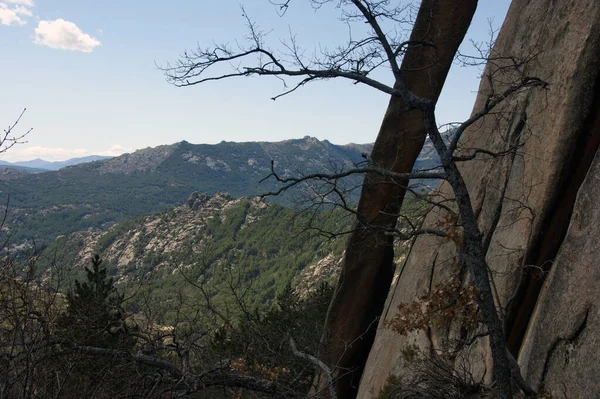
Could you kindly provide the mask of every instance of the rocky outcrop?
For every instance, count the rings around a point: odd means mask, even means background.
[[[296,293],[301,297],[305,297],[314,292],[320,287],[322,283],[327,283],[333,285],[338,276],[340,271],[342,258],[339,254],[329,253],[323,258],[311,263],[294,277],[292,284]]]
[[[517,70],[509,67],[507,56],[529,61],[519,66],[518,72],[537,77],[549,83],[548,90],[522,92],[508,100],[500,109],[469,128],[461,139],[463,153],[469,153],[476,148],[507,155],[495,157],[481,156],[462,165],[461,171],[468,186],[487,250],[487,260],[492,272],[498,303],[501,308],[511,351],[516,354],[520,347],[543,281],[544,272],[550,269],[568,227],[577,192],[587,172],[600,141],[600,131],[597,124],[599,103],[598,80],[600,61],[600,3],[595,1],[559,2],[552,0],[514,0],[491,54],[496,58],[486,67],[486,74],[492,76],[493,87],[488,79],[483,79],[474,111],[481,109],[492,94],[504,92],[518,77]],[[398,305],[409,303],[426,294],[436,285],[455,275],[467,282],[468,278],[457,259],[454,241],[425,236],[417,239],[408,258],[401,267],[400,276],[389,294],[359,390],[359,398],[375,398],[391,375],[402,376],[411,349],[417,348],[426,353],[432,349],[455,349],[462,336],[459,322],[402,337],[385,326],[396,313]],[[489,379],[491,375],[491,360],[486,339],[480,339],[468,348],[472,369],[477,378]],[[586,319],[585,313],[577,313],[556,336],[573,339],[573,333],[584,322],[591,323],[597,311],[591,306]],[[424,223],[429,227],[448,226],[445,212],[435,211],[429,214]],[[440,189],[440,196],[451,197],[451,189],[444,183]],[[555,355],[546,368],[557,371]],[[529,377],[540,372],[532,365]],[[582,371],[574,364],[573,375]]]
[[[594,162],[579,192],[567,235],[546,281],[519,356],[524,376],[538,389],[543,388],[550,392],[554,398],[562,397],[577,398],[589,397],[590,393],[600,393],[600,360],[597,356],[600,352],[600,285],[600,268],[597,263],[600,258],[600,208],[597,203],[600,196],[600,152],[597,152]]]
[[[94,254],[100,255],[119,285],[143,281],[155,295],[165,297],[173,295],[177,290],[190,288],[189,283],[183,276],[198,278],[203,275],[204,283],[216,292],[229,292],[225,285],[229,271],[233,270],[246,281],[253,280],[253,299],[260,307],[269,305],[284,286],[291,282],[296,292],[306,295],[320,287],[323,282],[330,282],[338,276],[343,247],[336,238],[325,241],[315,234],[300,231],[306,228],[303,215],[256,197],[234,198],[224,191],[210,195],[194,191],[183,205],[158,213],[138,217],[113,226],[106,231],[82,231],[59,237],[43,252],[44,268],[56,264],[72,265],[74,270],[84,270]],[[323,228],[331,231],[347,224],[341,218],[333,217],[329,220],[332,224],[323,223]]]
[[[129,175],[138,172],[148,172],[154,170],[178,148],[178,144],[166,145],[158,146],[153,148],[149,147],[144,149],[141,149],[129,154],[124,154],[120,156],[106,160],[98,164],[97,172],[101,174],[111,173],[112,174],[116,173]]]
[[[199,233],[205,231],[208,223],[219,214],[239,205],[244,201],[248,201],[251,209],[256,212],[267,207],[268,203],[256,197],[246,198],[232,198],[228,193],[220,192],[210,196],[205,193],[193,192],[184,205],[165,212],[147,216],[130,228],[120,232],[113,241],[102,253],[103,257],[109,262],[120,268],[141,268],[146,265],[143,255],[153,254],[157,256],[162,255],[159,263],[153,265],[153,269],[168,268],[172,272],[177,269],[189,267],[190,265],[175,261],[178,255],[190,249],[199,254],[210,237],[205,237]],[[103,236],[98,236],[96,241],[91,241],[82,251],[91,253],[87,248],[96,246],[98,240]],[[253,220],[247,220],[245,225],[251,224]],[[109,230],[106,235],[114,234]]]

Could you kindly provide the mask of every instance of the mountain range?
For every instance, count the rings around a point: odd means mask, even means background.
[[[9,201],[9,213],[1,233],[10,235],[13,244],[34,240],[37,244],[51,242],[56,236],[89,229],[102,231],[115,223],[140,215],[159,211],[182,204],[195,191],[211,194],[224,191],[235,197],[263,194],[276,190],[282,185],[273,178],[264,180],[271,172],[271,161],[280,176],[300,175],[304,173],[327,172],[346,170],[360,164],[371,150],[372,144],[337,145],[307,136],[301,139],[288,140],[280,142],[249,142],[243,143],[223,142],[214,145],[194,144],[184,141],[173,144],[144,149],[112,158],[64,167],[56,171],[32,174],[21,174],[5,179],[0,173],[0,195]],[[304,184],[295,191],[269,199],[290,206],[294,200],[307,200],[318,189],[315,185]],[[348,201],[357,202],[362,176],[351,176],[339,185],[347,188]],[[426,147],[417,167],[429,167],[436,162]]]
[[[33,160],[14,162],[0,161],[0,168],[9,168],[21,170],[30,173],[42,173],[42,172],[58,170],[65,167],[79,164],[108,159],[110,159],[110,156],[90,155],[92,156],[73,158],[63,161],[48,161],[38,158]]]

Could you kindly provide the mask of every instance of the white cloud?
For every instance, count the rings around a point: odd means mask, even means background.
[[[0,24],[8,26],[15,25],[21,26],[27,23],[18,14],[24,15],[28,15],[23,13],[23,11],[29,12],[25,7],[19,6],[15,8],[10,8],[6,3],[0,3]]]
[[[31,0],[5,0],[7,3],[21,5],[29,7],[34,7],[34,2]]]
[[[41,44],[56,49],[79,51],[88,53],[93,51],[94,48],[101,45],[100,41],[93,37],[81,31],[74,23],[60,19],[52,21],[40,21],[35,31],[35,36],[34,43]]]
[[[29,0],[7,0],[3,1],[0,1],[0,25],[12,26],[11,25],[21,26],[27,23],[22,17],[31,17],[33,14],[29,7],[33,7],[34,5],[33,1]]]
[[[14,10],[16,14],[21,15],[27,16],[31,16],[33,15],[30,9],[24,6],[17,6],[12,10]]]
[[[126,148],[121,145],[117,144],[118,145],[114,145],[107,150],[94,153],[96,154],[94,155],[112,156],[116,156],[133,151],[132,149]]]

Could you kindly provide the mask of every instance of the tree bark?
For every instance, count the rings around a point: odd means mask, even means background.
[[[377,174],[365,174],[355,228],[348,242],[340,276],[327,316],[321,357],[332,369],[332,378],[338,398],[356,398],[359,381],[375,336],[377,326],[392,280],[394,269],[393,237],[385,234],[385,230],[394,227],[406,190],[407,181],[392,180]],[[453,60],[470,24],[477,5],[477,0],[423,0],[411,36],[411,41],[433,44],[413,45],[408,47],[400,68],[403,81],[407,89],[419,97],[436,101],[440,93]],[[402,98],[394,96],[390,100],[371,155],[372,166],[400,173],[410,172],[424,144],[426,133],[422,112],[418,110],[408,110]],[[321,397],[328,397],[327,383],[330,379],[322,374],[316,377],[315,388]]]

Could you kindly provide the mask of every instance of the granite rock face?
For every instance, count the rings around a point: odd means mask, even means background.
[[[543,387],[555,397],[565,396],[575,398],[589,397],[591,393],[600,393],[600,360],[598,356],[600,352],[600,271],[600,207],[598,203],[600,196],[600,152],[597,152],[594,162],[579,192],[568,232],[542,291],[520,354],[520,362],[524,376],[538,389]]]
[[[506,155],[496,157],[480,156],[461,165],[486,245],[488,264],[492,271],[498,304],[501,308],[510,349],[515,355],[519,352],[546,273],[551,269],[569,225],[577,193],[589,169],[600,141],[598,76],[600,69],[600,1],[563,2],[552,0],[514,0],[493,49],[494,60],[486,66],[486,74],[493,79],[483,79],[473,112],[482,108],[490,97],[505,90],[525,75],[548,81],[547,90],[524,91],[511,97],[495,113],[469,127],[461,139],[461,153],[470,154],[477,148]],[[402,376],[408,359],[405,355],[415,348],[426,353],[432,349],[453,350],[461,336],[460,320],[441,327],[402,336],[385,327],[397,312],[398,305],[412,302],[452,276],[459,276],[466,284],[469,278],[458,262],[454,242],[437,237],[423,236],[416,240],[406,261],[402,264],[399,278],[390,291],[361,383],[358,398],[375,398],[385,385],[389,375]],[[467,349],[475,376],[489,381],[492,375],[491,360],[486,339],[479,339]],[[425,220],[425,227],[450,228],[445,211],[432,211]],[[565,331],[571,332],[574,324],[585,319],[588,325],[597,317],[597,309],[591,306],[587,318],[578,314],[570,315],[578,320],[565,321]],[[438,194],[447,198],[453,196],[449,185],[443,183]],[[530,365],[527,377],[540,379],[538,367]],[[528,61],[517,68],[510,67],[509,57]],[[546,292],[541,300],[561,302],[564,298],[551,296]],[[561,330],[557,336],[570,338],[569,333]],[[582,372],[574,362],[573,375]],[[524,365],[529,364],[523,352],[521,359]],[[557,369],[549,362],[550,372]]]

